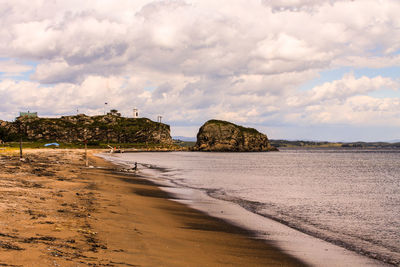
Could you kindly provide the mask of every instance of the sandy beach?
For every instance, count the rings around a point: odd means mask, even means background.
[[[91,154],[89,162],[93,168],[84,168],[83,151],[77,150],[29,150],[24,156],[27,160],[22,163],[16,155],[0,155],[0,224],[0,266],[305,266],[302,262],[284,253],[270,242],[254,239],[252,233],[171,200],[172,197],[144,178],[127,173],[119,172],[119,168]]]

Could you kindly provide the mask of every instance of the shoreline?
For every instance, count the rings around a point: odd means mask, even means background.
[[[174,201],[177,201],[197,210],[204,212],[210,216],[219,218],[231,224],[239,226],[241,228],[248,229],[250,233],[256,234],[255,238],[267,240],[273,240],[276,245],[284,251],[310,265],[315,266],[396,266],[362,254],[331,242],[327,241],[271,218],[266,217],[248,210],[236,203],[212,197],[205,191],[193,188],[183,187],[170,181],[164,181],[157,178],[157,174],[153,174],[151,179],[163,190],[170,193],[175,197]],[[162,171],[161,169],[151,165],[151,169]],[[123,162],[113,161],[116,164],[124,164]],[[143,167],[149,167],[144,164]],[[112,159],[108,156],[108,160]]]
[[[158,263],[164,266],[308,266],[301,261],[285,253],[278,248],[271,242],[266,242],[257,238],[254,232],[227,222],[219,218],[210,216],[204,212],[192,208],[186,204],[182,203],[172,194],[162,190],[160,185],[154,182],[148,177],[136,176],[129,173],[117,173],[119,179],[125,183],[132,185],[133,189],[133,193],[143,199],[152,209],[156,203],[156,213],[161,213],[163,217],[168,217],[168,222],[171,218],[177,225],[171,225],[157,229],[153,232],[158,238],[165,239],[157,245],[169,247],[167,253],[170,258],[166,261],[162,260]],[[153,228],[150,224],[146,226]],[[154,218],[147,218],[152,221]],[[174,241],[172,245],[169,241]],[[197,248],[202,248],[195,252]],[[172,257],[173,253],[177,255]],[[164,232],[168,230],[168,234]],[[152,247],[156,247],[153,243]]]
[[[185,198],[186,195],[185,190],[166,187],[162,189],[178,197],[173,201],[177,201],[195,209],[206,212],[210,216],[215,217],[242,228],[247,229],[258,239],[267,240],[273,240],[275,245],[290,255],[302,261],[310,266],[323,266],[327,267],[346,266],[371,266],[388,267],[397,265],[384,262],[379,260],[338,245],[307,233],[271,218],[266,217],[249,211],[238,204],[214,198],[207,195],[203,192],[197,194],[197,201],[192,199]]]
[[[49,266],[81,266],[96,265],[121,266],[307,266],[303,262],[285,253],[276,247],[273,240],[268,242],[252,238],[249,231],[208,215],[176,201],[171,200],[171,195],[161,190],[158,186],[144,178],[118,173],[115,166],[101,158],[90,155],[89,163],[93,168],[84,168],[83,150],[25,150],[26,161],[22,163],[16,155],[0,156],[0,221],[2,228],[0,235],[0,265],[9,266],[32,266],[33,261],[36,265]]]

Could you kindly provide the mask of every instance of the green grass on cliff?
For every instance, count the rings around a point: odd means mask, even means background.
[[[117,147],[127,149],[127,148],[144,149],[167,149],[174,150],[180,147],[176,145],[163,144],[149,143],[108,143],[92,142],[88,142],[88,148],[108,149],[110,145],[112,147]],[[23,148],[31,148],[35,149],[39,148],[47,148],[44,146],[44,145],[48,143],[53,143],[53,141],[37,141],[33,142],[22,142]],[[80,149],[85,147],[84,143],[68,143],[56,142],[60,144],[59,148]],[[19,148],[19,142],[7,142],[3,147],[8,149]],[[51,147],[46,147],[48,148],[54,148],[54,146]]]
[[[208,124],[213,124],[221,126],[228,125],[230,125],[238,128],[242,133],[245,132],[252,134],[260,134],[260,132],[253,128],[244,127],[227,121],[219,120],[214,120],[214,119],[206,122],[205,125]]]
[[[20,117],[14,122],[10,122],[8,128],[4,127],[0,127],[0,139],[7,142],[18,141],[21,134],[24,141],[29,141],[35,143],[55,141],[55,140],[73,143],[78,140],[83,140],[87,135],[89,140],[106,143],[110,142],[127,143],[137,142],[158,143],[157,138],[164,142],[168,137],[170,126],[166,124],[152,121],[147,118],[129,118],[107,114],[109,115],[88,116],[82,114],[73,116],[63,116],[60,118],[43,118],[39,117],[35,118]],[[138,146],[136,143],[134,144],[129,144],[129,146]],[[67,146],[74,146],[71,143]]]

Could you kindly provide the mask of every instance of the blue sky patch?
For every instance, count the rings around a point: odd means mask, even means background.
[[[324,71],[320,72],[318,77],[307,82],[299,87],[299,91],[305,91],[310,90],[315,87],[323,84],[329,82],[342,79],[345,74],[349,73],[353,73],[356,79],[358,79],[364,76],[372,78],[379,76],[390,78],[397,80],[399,76],[400,72],[400,65],[395,67],[377,68],[357,68],[345,67]],[[392,91],[397,98],[398,94],[396,92]]]
[[[28,81],[30,80],[30,76],[34,73],[38,64],[38,62],[30,61],[24,61],[18,60],[11,58],[0,58],[0,61],[13,61],[20,65],[30,66],[31,68],[30,70],[13,74],[12,73],[4,72],[0,71],[0,79],[12,78],[13,80],[20,81]]]

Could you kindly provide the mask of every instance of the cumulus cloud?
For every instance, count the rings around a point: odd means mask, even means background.
[[[399,82],[383,76],[357,78],[351,73],[338,80],[319,85],[305,92],[298,89],[301,85],[314,78],[323,70],[342,67],[373,68],[399,66],[400,6],[399,1],[301,0],[252,1],[236,0],[227,2],[206,0],[168,0],[158,1],[144,0],[88,1],[0,0],[0,59],[0,72],[7,73],[0,76],[0,91],[2,99],[8,99],[0,108],[2,117],[10,118],[10,113],[29,108],[47,115],[69,114],[79,109],[90,114],[103,113],[105,102],[128,115],[136,105],[144,115],[154,118],[159,114],[164,114],[167,122],[178,125],[200,125],[204,120],[215,117],[245,124],[263,125],[285,123],[294,125],[348,123],[352,121],[381,124],[383,118],[394,121],[398,119],[398,98],[379,99],[368,96],[372,92],[389,88],[396,91]],[[8,76],[34,70],[28,81],[14,81]],[[31,60],[37,64],[36,68],[19,63]],[[369,114],[370,121],[362,114]],[[379,113],[381,117],[372,116]]]
[[[364,76],[357,79],[352,73],[347,73],[342,79],[323,84],[315,87],[311,90],[288,99],[288,105],[298,112],[292,112],[287,115],[286,120],[292,122],[296,121],[306,125],[331,124],[342,124],[363,126],[380,126],[387,125],[390,120],[390,125],[400,127],[400,114],[399,110],[400,98],[375,98],[368,95],[369,93],[387,89],[397,91],[399,86],[399,82],[395,80],[378,76],[373,78],[369,78]]]
[[[33,68],[33,67],[28,65],[19,63],[14,60],[0,60],[0,72],[2,77],[16,76],[20,76],[25,72],[31,71]]]
[[[329,4],[334,4],[335,2],[342,1],[354,1],[352,0],[263,0],[263,2],[266,6],[270,7],[275,11],[310,11],[314,8],[322,5]]]
[[[288,102],[290,106],[305,106],[333,100],[339,102],[343,101],[353,96],[360,95],[365,95],[371,92],[386,89],[397,90],[400,85],[398,81],[393,80],[390,78],[386,78],[379,76],[372,78],[364,76],[357,79],[352,72],[344,75],[342,79],[329,82],[323,84],[315,87],[309,91],[290,98]]]
[[[321,124],[349,124],[353,126],[380,126],[378,127],[387,126],[400,127],[400,118],[398,110],[400,107],[400,100],[387,98],[381,99],[375,98],[368,96],[354,96],[347,99],[342,103],[333,103],[330,105],[317,105],[308,107],[303,115],[303,120],[312,121],[314,125]]]

